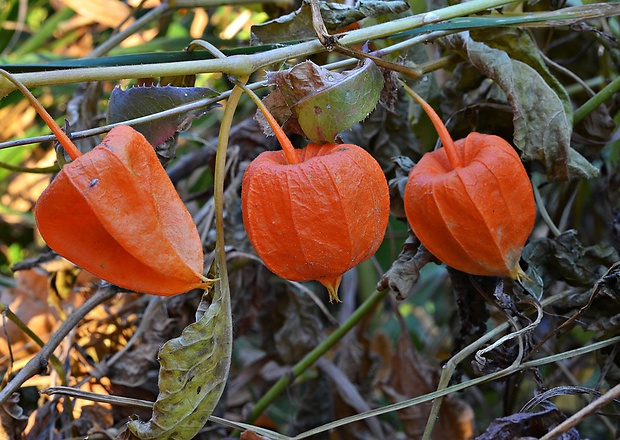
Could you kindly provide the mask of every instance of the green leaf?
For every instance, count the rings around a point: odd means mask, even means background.
[[[107,120],[109,124],[150,115],[154,113],[171,109],[197,100],[216,97],[219,93],[207,88],[166,86],[162,87],[134,87],[124,90],[116,88],[112,91],[109,102]],[[210,106],[199,110],[173,115],[150,122],[135,125],[134,128],[143,134],[152,146],[158,146],[174,136],[176,132],[186,129],[192,120],[203,115],[216,106]]]
[[[570,147],[570,139],[572,131],[572,123],[567,116],[562,100],[537,71],[524,62],[511,59],[506,52],[491,47],[470,38],[469,32],[462,32],[445,38],[448,46],[456,50],[467,59],[479,70],[494,81],[504,92],[513,110],[514,136],[514,143],[522,152],[523,159],[527,161],[538,161],[544,165],[548,180],[559,181],[581,178],[592,178],[598,176],[598,170],[577,152]]]
[[[359,67],[344,73],[332,72],[309,61],[301,63],[288,70],[268,73],[267,79],[270,83],[277,86],[276,90],[267,97],[266,104],[278,120],[287,122],[285,129],[295,131],[316,143],[333,142],[340,131],[348,129],[358,122],[366,118],[377,105],[384,82],[383,76],[380,70],[370,59],[366,59]]]
[[[197,321],[184,329],[180,337],[168,341],[160,350],[159,359],[161,366],[159,377],[159,395],[154,405],[152,418],[148,422],[132,421],[127,425],[130,431],[137,439],[168,439],[183,440],[193,438],[204,425],[221,397],[227,379],[231,361],[232,343],[232,325],[229,288],[227,283],[219,280],[212,286],[213,299],[207,307],[209,292],[205,292],[197,313]],[[217,271],[209,276],[218,275]]]
[[[356,123],[366,118],[376,106],[384,83],[383,76],[380,69],[369,59],[364,62],[362,66],[350,72],[332,85],[320,90],[297,103],[292,108],[306,137],[315,142],[333,142],[338,133],[351,127]]]

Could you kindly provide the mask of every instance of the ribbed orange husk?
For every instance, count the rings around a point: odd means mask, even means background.
[[[205,285],[202,278],[203,262],[202,244],[192,218],[157,158],[153,148],[140,133],[127,126],[120,126],[113,129],[96,148],[66,165],[39,198],[35,208],[35,216],[38,228],[46,243],[59,254],[86,270],[103,279],[126,289],[158,295],[179,294]]]
[[[253,161],[245,172],[242,188],[242,209],[245,229],[252,245],[267,267],[282,278],[295,281],[318,280],[330,290],[332,299],[338,299],[335,295],[343,273],[371,257],[376,251],[384,238],[389,214],[389,196],[387,182],[380,166],[372,156],[359,146],[346,144],[331,144],[319,145],[310,143],[305,149],[296,150],[301,163],[289,165],[283,151],[264,152]]]
[[[518,264],[523,247],[534,226],[536,213],[532,188],[527,174],[518,155],[509,143],[497,136],[473,133],[455,143],[462,166],[452,169],[444,148],[425,154],[409,175],[404,197],[406,215],[415,234],[429,251],[446,264],[464,272],[478,275],[518,277],[519,273]]]

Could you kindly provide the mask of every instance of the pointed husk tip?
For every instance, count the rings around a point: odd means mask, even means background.
[[[517,263],[515,267],[513,269],[510,274],[510,278],[511,278],[519,282],[525,281],[529,280],[529,278],[525,272],[523,270],[518,263]]]
[[[342,275],[337,276],[329,278],[323,278],[318,281],[325,286],[328,291],[330,304],[334,302],[340,303],[341,301],[338,296],[338,289],[342,279]]]

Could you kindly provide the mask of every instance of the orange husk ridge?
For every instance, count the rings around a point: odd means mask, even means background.
[[[359,146],[348,144],[308,144],[305,149],[295,150],[287,136],[257,96],[246,89],[265,117],[282,147],[282,151],[267,151],[258,156],[246,170],[242,190],[242,210],[245,228],[252,245],[267,267],[280,277],[294,281],[318,281],[326,287],[331,301],[339,301],[337,292],[343,273],[372,256],[383,240],[389,214],[389,194],[386,180],[381,168],[371,155]],[[359,185],[347,185],[352,181],[359,182],[365,190],[359,190]]]
[[[87,154],[82,154],[29,91],[11,75],[2,71],[0,73],[16,85],[29,100],[73,160],[64,167],[41,195],[35,207],[35,217],[40,233],[48,245],[59,254],[102,279],[126,289],[159,295],[169,295],[182,293],[195,288],[208,288],[214,281],[202,276],[203,262],[202,244],[193,220],[157,158],[153,148],[140,133],[128,126],[117,126],[110,131],[101,144]]]
[[[471,133],[464,139],[453,142],[445,126],[432,107],[410,89],[405,89],[421,105],[432,121],[443,144],[443,148],[427,153],[411,171],[405,191],[405,209],[408,220],[415,234],[430,252],[449,266],[471,274],[493,276],[505,276],[515,279],[523,278],[524,274],[518,263],[522,249],[534,226],[536,212],[532,189],[526,172],[518,156],[510,144],[496,136],[477,133]]]

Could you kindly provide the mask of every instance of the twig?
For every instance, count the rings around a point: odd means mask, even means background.
[[[518,337],[519,350],[519,354],[513,363],[509,368],[516,368],[521,364],[524,354],[524,345],[522,339],[522,335],[536,328],[541,321],[543,316],[542,306],[536,301],[532,302],[537,312],[537,319],[524,328],[519,329],[512,316],[506,313],[507,322],[505,323],[513,327],[516,331],[502,337],[494,343],[484,349],[477,351],[480,346],[492,338],[504,331],[505,326],[500,326],[478,339],[455,355],[444,365],[437,389],[439,391],[446,389],[458,364],[471,354],[476,351],[476,359],[481,358],[483,354],[496,348],[511,339]],[[431,438],[432,431],[436,421],[443,401],[443,397],[437,397],[433,402],[422,439],[426,440]]]
[[[2,313],[3,318],[8,317],[18,328],[35,342],[39,347],[43,347],[44,343],[37,334],[33,332],[18,316],[14,314],[6,304],[0,302],[0,313]],[[63,384],[66,384],[66,376],[64,367],[61,361],[52,353],[50,359],[53,367],[60,377]],[[9,348],[9,352],[11,360],[11,364],[13,364],[13,353],[12,353],[10,341],[7,334],[5,333],[6,340]],[[6,333],[6,324],[4,324],[5,331]]]
[[[601,397],[595,400],[561,423],[542,437],[539,440],[551,440],[555,438],[560,434],[579,424],[584,418],[600,409],[608,404],[613,402],[616,398],[620,396],[620,384],[618,384]]]
[[[569,318],[539,341],[526,357],[526,358],[530,356],[534,353],[550,339],[555,335],[578,319],[592,304],[594,299],[606,281],[607,277],[610,275],[620,267],[620,262],[616,262],[608,269],[604,276],[599,279],[594,286],[586,304],[579,310]]]
[[[559,237],[562,233],[552,220],[547,210],[543,199],[539,189],[537,185],[532,182],[532,187],[536,205],[539,212],[544,222],[546,223],[554,237]]]
[[[111,50],[119,45],[123,41],[130,36],[139,31],[171,10],[169,2],[165,1],[156,7],[142,16],[120,32],[113,35],[107,40],[83,58],[96,58],[104,55]]]
[[[328,52],[336,51],[344,55],[352,57],[361,60],[370,59],[379,66],[403,74],[412,78],[418,78],[423,74],[417,67],[398,64],[386,61],[376,55],[361,51],[344,45],[339,42],[339,38],[344,35],[336,36],[330,35],[324,23],[320,10],[318,0],[310,0],[312,19],[312,24],[318,39]]]
[[[116,295],[117,291],[115,287],[111,286],[98,289],[95,293],[69,316],[41,349],[15,376],[0,393],[0,405],[4,404],[11,395],[15,392],[30,378],[46,369],[48,364],[48,360],[53,352],[74,327],[91,311],[100,304]]]
[[[65,69],[52,71],[21,73],[16,76],[28,87],[71,83],[75,82],[150,77],[185,75],[203,73],[223,73],[239,77],[250,74],[262,67],[294,58],[302,58],[325,50],[317,39],[249,55],[233,55],[223,59],[198,60],[123,66],[97,67]],[[428,24],[428,14],[420,14],[404,18],[349,32],[338,41],[344,45],[359,43],[392,35]],[[514,0],[474,0],[453,5],[433,11],[433,17],[439,21],[468,15],[486,10],[501,7],[518,1]],[[0,86],[0,95],[13,89],[10,85],[3,82]]]
[[[145,332],[155,315],[166,299],[162,297],[155,296],[150,299],[144,312],[140,324],[136,330],[124,347],[109,358],[94,366],[93,370],[89,372],[90,376],[91,376],[98,380],[108,374],[108,370],[132,348]],[[89,380],[87,377],[85,381]]]
[[[438,398],[482,384],[503,378],[524,370],[538,367],[556,362],[560,360],[566,359],[596,351],[608,346],[620,343],[620,336],[616,336],[590,345],[534,360],[525,362],[518,366],[512,366],[494,373],[479,377],[460,383],[451,386],[444,389],[393,404],[388,405],[362,413],[340,419],[307,431],[294,437],[293,440],[301,440],[329,430],[368,418],[400,410],[431,401]],[[507,328],[508,324],[506,322],[504,328]],[[558,299],[554,297],[551,299]]]
[[[90,401],[97,402],[108,403],[112,405],[125,406],[146,409],[148,410],[153,408],[153,402],[145,400],[112,395],[105,395],[66,386],[55,386],[42,390],[40,394],[52,395],[63,395]],[[225,426],[238,429],[251,430],[259,434],[267,436],[271,439],[276,440],[287,440],[291,438],[267,429],[246,424],[227,420],[216,416],[211,415],[207,418],[211,422]]]

